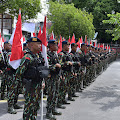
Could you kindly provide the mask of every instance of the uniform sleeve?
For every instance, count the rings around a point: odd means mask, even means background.
[[[30,54],[26,54],[21,60],[20,66],[18,68],[16,72],[16,75],[21,76],[22,76],[27,69],[29,64],[31,63],[33,59],[31,55]]]
[[[56,69],[56,65],[51,63],[53,62],[52,61],[51,56],[50,56],[47,54],[48,61],[49,65],[49,69],[53,71]]]

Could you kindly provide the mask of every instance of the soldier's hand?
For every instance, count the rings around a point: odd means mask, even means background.
[[[61,68],[61,65],[57,63],[56,66],[56,67]]]
[[[72,67],[73,63],[69,61],[69,65],[71,65]]]

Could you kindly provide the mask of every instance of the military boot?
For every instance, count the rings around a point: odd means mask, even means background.
[[[57,111],[55,108],[53,111],[52,109],[52,114],[55,115],[62,115],[62,113]]]
[[[5,99],[5,95],[1,93],[1,100],[4,100]]]
[[[57,108],[65,109],[67,107],[60,105],[62,104],[57,104]]]
[[[54,115],[51,114],[53,113],[46,113],[46,118],[52,120],[56,120],[56,117],[55,119]]]
[[[21,107],[17,104],[15,104],[14,107],[14,109],[22,109],[22,107]]]
[[[16,114],[17,113],[13,106],[9,107],[8,108],[8,113],[12,114]]]

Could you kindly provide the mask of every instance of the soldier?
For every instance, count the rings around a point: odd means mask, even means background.
[[[3,57],[1,53],[1,62],[4,63],[0,65],[3,65],[1,67],[3,72],[2,76],[1,89],[1,99],[3,100],[5,97],[5,91],[7,84],[7,76],[6,72],[7,64],[7,53],[10,52],[11,48],[11,44],[10,46],[9,42],[4,42],[4,44]]]
[[[21,63],[19,67],[16,72],[16,78],[20,79],[21,76],[24,84],[24,94],[25,102],[23,114],[23,120],[36,120],[37,114],[38,109],[39,111],[40,106],[41,90],[45,85],[46,84],[42,84],[43,78],[43,77],[47,77],[49,73],[48,72],[44,65],[44,60],[40,52],[41,46],[41,40],[36,37],[32,37],[27,41],[28,47],[28,49],[26,49],[26,52],[24,56],[21,61]],[[46,72],[43,73],[42,70],[43,68]]]
[[[85,75],[86,73],[86,69],[87,61],[85,53],[86,49],[86,44],[84,43],[81,44],[81,49],[78,51],[80,56],[81,65],[82,69],[81,76],[81,90],[83,90],[83,84],[85,87],[86,83]]]
[[[56,108],[57,102],[59,91],[60,78],[61,74],[60,76],[61,70],[61,66],[57,55],[56,52],[58,49],[57,41],[53,40],[49,40],[48,43],[49,51],[47,53],[48,60],[50,72],[50,76],[47,82],[48,84],[48,92],[47,105],[47,109],[46,118],[53,120],[57,120],[56,119],[53,115],[61,115],[61,113],[59,112],[57,112]]]
[[[69,49],[69,47],[70,43],[66,41],[63,41],[62,44],[62,51],[57,55],[59,55],[59,59],[63,62],[62,63],[63,77],[65,77],[64,81],[62,81],[62,86],[63,90],[62,101],[63,104],[71,104],[67,102],[65,98],[66,96],[67,91],[68,93],[68,100],[73,101],[75,100],[72,98],[72,88],[71,84],[72,86],[71,81],[73,78],[73,67],[72,58],[70,54],[68,53]]]
[[[11,54],[10,50],[11,48],[11,47],[10,43],[6,42],[5,45],[6,52],[5,55],[5,62],[7,67],[6,68],[6,72],[5,70],[7,79],[7,84],[8,92],[7,90],[8,104],[8,113],[12,114],[16,114],[17,113],[15,109],[21,109],[22,107],[21,108],[18,104],[17,106],[18,94],[19,96],[18,89],[19,91],[18,86],[18,81],[16,79],[15,74],[16,70],[14,69],[8,64],[9,58]]]
[[[73,68],[74,66],[73,72],[74,70],[74,77],[75,75],[73,82],[72,80],[73,86],[73,90],[72,97],[77,97],[79,96],[75,95],[76,90],[78,92],[80,92],[80,82],[81,84],[80,78],[81,80],[80,76],[81,68],[80,57],[78,52],[76,52],[77,48],[78,45],[76,43],[72,43],[71,46],[71,52],[70,53],[72,57],[73,63],[74,61]]]

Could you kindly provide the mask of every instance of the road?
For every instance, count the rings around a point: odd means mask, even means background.
[[[119,120],[120,118],[119,116],[120,112],[120,59],[119,59],[110,64],[108,68],[100,75],[96,78],[94,82],[89,86],[81,93],[78,93],[76,94],[80,96],[77,99],[76,97],[74,102],[69,102],[71,103],[70,105],[66,105],[66,109],[58,109],[58,111],[62,112],[62,115],[60,116],[56,116],[57,120]],[[7,102],[5,101],[0,100],[0,120],[22,120],[23,109],[17,110],[17,114],[13,115],[7,113]],[[19,96],[19,100],[18,104],[24,107],[24,98],[22,94]],[[46,107],[46,99],[44,99],[44,120],[45,120],[45,116],[46,110],[45,105]],[[40,111],[39,109],[37,120],[40,120]]]

